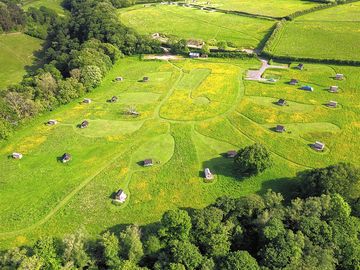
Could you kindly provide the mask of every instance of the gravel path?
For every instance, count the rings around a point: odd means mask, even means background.
[[[285,66],[281,66],[269,65],[268,61],[264,59],[260,59],[260,60],[262,64],[261,68],[257,70],[248,70],[246,79],[248,80],[259,81],[266,81],[266,79],[262,78],[262,76],[266,70],[266,69],[270,68],[275,69],[285,69],[289,68]]]

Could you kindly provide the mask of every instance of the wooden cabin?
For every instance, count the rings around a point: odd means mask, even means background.
[[[214,177],[209,168],[205,168],[204,173],[205,178],[208,180],[212,180]]]
[[[327,103],[327,107],[336,108],[338,104],[336,101],[330,101]]]
[[[115,201],[122,203],[126,201],[127,195],[125,193],[122,189],[120,189],[116,192],[115,197]]]
[[[80,124],[80,128],[87,128],[89,124],[90,123],[86,120],[85,120]]]
[[[312,148],[317,151],[323,151],[325,147],[325,144],[321,142],[317,141],[312,145]]]
[[[89,98],[84,98],[83,103],[88,104],[89,104],[93,101]]]
[[[66,153],[64,153],[61,158],[61,160],[64,164],[65,163],[71,160],[71,158],[72,158],[70,154]]]
[[[281,125],[277,125],[275,129],[276,131],[277,132],[282,133],[286,131],[286,130],[285,126]]]
[[[56,120],[52,120],[54,119],[50,120],[47,122],[47,125],[51,126],[54,125],[55,125],[59,122]]]
[[[12,154],[12,158],[15,159],[22,159],[23,155],[20,153],[15,152],[13,153]]]
[[[333,93],[337,93],[339,88],[338,86],[330,86],[329,91],[329,92]]]
[[[285,106],[287,103],[285,99],[280,99],[277,101],[277,105],[281,106]]]
[[[151,159],[145,159],[143,162],[143,166],[146,167],[153,166],[153,160]]]

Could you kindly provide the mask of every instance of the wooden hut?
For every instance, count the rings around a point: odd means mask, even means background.
[[[47,124],[48,125],[50,126],[55,125],[59,122],[56,120],[51,119],[51,120],[48,121]]]
[[[89,98],[84,98],[83,101],[83,103],[88,104],[89,104],[93,101]]]
[[[118,81],[123,81],[123,77],[122,77],[119,76],[115,78],[115,81],[120,82]]]
[[[127,197],[127,196],[123,190],[121,189],[120,189],[116,192],[115,197],[115,201],[122,203],[125,202],[125,201]]]
[[[296,65],[296,69],[303,70],[304,68],[304,64],[300,63],[299,63],[297,67]]]
[[[153,166],[153,162],[152,159],[145,159],[143,162],[143,166],[146,167]]]
[[[330,101],[327,103],[327,107],[334,108],[336,108],[338,104],[336,101]]]
[[[277,125],[275,129],[276,131],[277,132],[282,133],[286,131],[285,126],[281,125]]]
[[[343,80],[344,79],[344,75],[342,74],[336,74],[335,77],[336,80]]]
[[[275,103],[280,106],[285,106],[287,103],[285,99],[280,99]]]
[[[205,178],[208,180],[212,180],[214,177],[209,168],[205,168],[204,173]]]
[[[300,82],[296,79],[291,79],[289,83],[291,85],[296,85]]]
[[[61,160],[64,164],[65,163],[71,160],[71,158],[72,158],[70,154],[66,153],[64,153],[61,158]]]
[[[313,144],[312,143],[312,148],[317,151],[323,151],[325,147],[325,144],[321,142],[317,141]]]
[[[145,76],[144,78],[143,76],[142,82],[148,82],[149,81],[149,77]]]
[[[237,151],[233,150],[231,150],[227,152],[227,157],[229,158],[233,158],[237,155]]]
[[[13,153],[12,154],[12,158],[15,159],[22,159],[23,155],[20,153],[15,152]]]
[[[89,124],[90,123],[86,120],[85,120],[80,124],[80,128],[87,128]]]

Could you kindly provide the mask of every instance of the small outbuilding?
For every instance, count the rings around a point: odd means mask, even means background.
[[[310,86],[306,85],[307,86],[303,86],[302,85],[301,90],[310,91],[312,91],[310,92],[314,91],[314,88]]]
[[[59,121],[55,120],[52,119],[48,121],[47,124],[47,125],[52,126],[57,124],[58,122]]]
[[[151,159],[145,159],[143,162],[143,166],[146,167],[153,166],[153,160]]]
[[[285,99],[280,99],[275,103],[280,106],[285,106],[287,103]]]
[[[148,82],[149,81],[149,77],[145,76],[144,78],[143,76],[142,82]]]
[[[23,155],[20,153],[15,152],[13,153],[12,154],[12,158],[15,159],[22,159]]]
[[[336,80],[343,80],[344,79],[344,75],[342,74],[336,74],[335,77]]]
[[[87,128],[89,124],[90,123],[86,120],[85,120],[80,124],[80,128]]]
[[[127,197],[127,196],[123,190],[121,189],[120,189],[116,192],[115,197],[115,201],[122,203],[125,202],[125,201]]]
[[[275,129],[276,131],[277,132],[282,133],[286,131],[286,130],[285,126],[281,125],[277,125]]]
[[[303,70],[304,68],[304,64],[303,63],[299,63],[297,67],[296,65],[296,69]]]
[[[120,82],[118,81],[123,81],[124,80],[123,77],[119,77],[121,76],[117,77],[116,76],[115,81]]]
[[[205,178],[208,180],[212,180],[214,177],[209,168],[205,168],[204,173]]]
[[[291,85],[296,85],[300,82],[296,79],[291,79],[289,83]]]
[[[109,101],[110,103],[114,103],[118,101],[118,97],[117,96],[113,96]]]
[[[325,147],[325,144],[321,142],[317,141],[313,144],[312,143],[312,148],[317,151],[323,151]]]
[[[330,101],[327,103],[327,107],[336,108],[338,104],[336,101]]]
[[[89,98],[84,98],[83,103],[88,104],[89,104],[93,101]]]
[[[339,87],[337,86],[330,86],[329,91],[329,92],[333,93],[337,93],[339,89]]]
[[[231,150],[227,152],[227,157],[229,158],[233,158],[237,155],[237,151],[235,150]]]
[[[65,163],[71,160],[71,158],[72,158],[70,154],[66,153],[64,153],[61,158],[61,160],[64,164]]]

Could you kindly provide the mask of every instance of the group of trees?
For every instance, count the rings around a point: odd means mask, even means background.
[[[0,33],[5,32],[21,30],[25,26],[26,20],[26,19],[25,15],[23,11],[16,3],[16,1],[6,0],[1,0],[0,3]]]
[[[312,269],[330,270],[335,269],[349,270],[360,269],[360,223],[359,214],[352,210],[346,200],[359,200],[359,193],[354,191],[360,184],[358,169],[348,164],[341,163],[327,168],[311,170],[300,175],[298,188],[303,198],[293,198],[286,203],[282,195],[269,190],[263,195],[254,194],[238,198],[220,197],[211,205],[203,209],[189,210],[176,209],[165,212],[159,223],[141,228],[136,225],[128,225],[118,232],[106,232],[93,241],[87,241],[82,230],[61,240],[47,237],[40,238],[32,247],[15,248],[4,252],[0,255],[0,269],[95,269],[142,270],[149,269],[160,270],[164,269],[173,270],[213,270],[218,269],[229,270]]]
[[[46,8],[36,9],[29,9],[28,16],[29,25],[28,29],[33,35],[42,37],[47,31],[45,45],[41,60],[44,64],[41,68],[27,74],[21,83],[10,87],[5,91],[1,91],[0,102],[0,140],[6,138],[14,127],[28,118],[36,115],[40,112],[51,110],[61,104],[67,103],[97,86],[116,60],[124,54],[129,54],[153,52],[159,52],[161,48],[158,42],[139,35],[121,24],[118,20],[114,6],[107,0],[66,0],[63,4],[69,11],[67,16],[61,17]],[[38,27],[44,25],[45,28]]]

